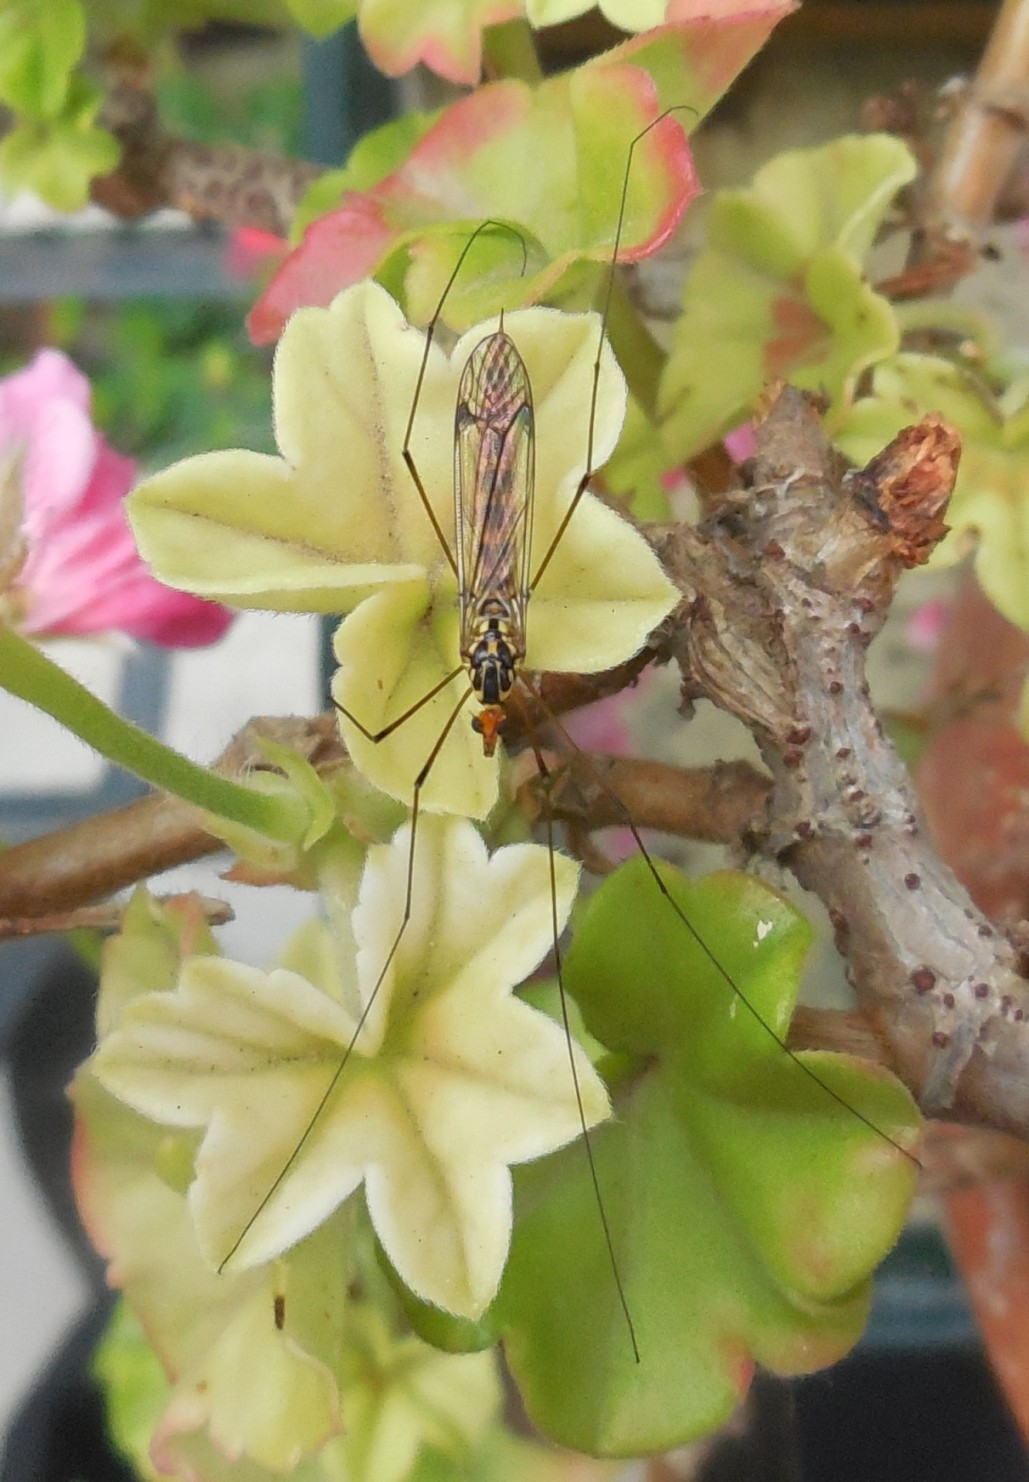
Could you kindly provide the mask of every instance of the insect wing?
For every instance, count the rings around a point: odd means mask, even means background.
[[[519,656],[524,655],[526,604],[528,599],[534,501],[535,430],[531,388],[525,364],[512,341],[501,331],[482,340],[469,357],[460,382],[455,422],[455,508],[462,648],[466,647],[486,602],[497,601],[506,610],[509,640]]]

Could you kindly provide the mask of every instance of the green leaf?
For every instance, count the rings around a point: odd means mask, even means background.
[[[641,1360],[636,1364],[604,1242],[586,1160],[573,1148],[519,1174],[515,1240],[496,1308],[509,1364],[533,1419],[552,1438],[596,1455],[628,1455],[676,1446],[713,1429],[729,1415],[746,1389],[756,1362],[782,1374],[806,1372],[836,1360],[857,1340],[867,1314],[871,1271],[897,1238],[912,1189],[914,1167],[888,1139],[910,1146],[918,1123],[907,1091],[886,1074],[843,1056],[807,1052],[790,1059],[769,1031],[785,1037],[811,930],[786,902],[751,878],[726,873],[695,884],[663,867],[666,887],[722,966],[716,967],[637,859],[606,880],[590,901],[567,957],[566,978],[591,1032],[613,1049],[637,1057],[638,1075],[619,1090],[615,1118],[591,1135],[598,1179]]]
[[[431,112],[402,114],[365,134],[354,147],[344,167],[329,171],[317,178],[308,188],[294,213],[290,226],[290,241],[297,242],[308,225],[337,206],[347,191],[368,192],[400,165],[438,118],[441,110]]]
[[[116,1447],[130,1460],[139,1476],[150,1482],[158,1482],[159,1475],[149,1457],[149,1445],[167,1397],[169,1384],[156,1353],[148,1341],[139,1320],[126,1301],[121,1300],[117,1304],[94,1356],[91,1370],[105,1391],[105,1416],[108,1429]]]
[[[284,0],[88,0],[90,46],[95,55],[101,55],[110,47],[126,40],[136,41],[146,52],[158,52],[163,42],[169,42],[185,31],[200,30],[212,22],[280,28],[289,17]]]
[[[380,1266],[385,1273],[393,1293],[408,1322],[422,1340],[437,1349],[449,1353],[466,1353],[479,1352],[492,1347],[497,1342],[499,1334],[490,1309],[477,1319],[460,1317],[416,1296],[399,1276],[381,1246],[376,1247]]]
[[[772,159],[758,171],[749,190],[720,192],[718,224],[712,223],[711,240],[722,247],[748,242],[748,260],[781,277],[798,271],[821,246],[837,246],[859,264],[867,256],[896,192],[915,177],[915,163],[909,149],[893,135],[847,135],[815,148],[789,151]]]
[[[934,553],[929,565],[941,568],[959,561],[973,546],[977,576],[988,597],[1008,620],[1029,631],[1029,420],[1025,386],[1012,385],[1003,400],[995,400],[979,377],[942,358],[904,352],[876,368],[870,395],[857,402],[836,432],[836,440],[846,455],[862,465],[899,431],[930,412],[941,414],[962,434],[962,452],[955,488],[946,516],[951,531]]]
[[[894,195],[914,175],[915,163],[906,147],[888,135],[844,138],[818,149],[788,152],[763,167],[748,190],[719,192],[712,207],[708,243],[691,270],[659,396],[663,440],[670,455],[679,460],[691,457],[750,415],[754,400],[770,379],[786,379],[829,396],[838,406],[848,399],[861,372],[897,349],[898,333],[891,305],[864,282],[861,265]]]
[[[667,489],[664,482],[671,460],[662,443],[660,433],[634,398],[630,396],[625,422],[619,444],[604,470],[604,483],[611,494],[623,499],[635,519],[642,521],[663,521],[671,518]]]
[[[358,789],[353,786],[354,769],[344,768],[329,784],[296,749],[259,736],[257,747],[276,770],[254,769],[247,780],[253,790],[277,801],[282,809],[292,815],[293,827],[288,837],[273,838],[254,829],[211,814],[205,818],[205,827],[226,841],[241,863],[234,867],[235,877],[255,883],[291,884],[300,889],[317,889],[323,872],[330,869],[337,882],[356,872],[364,861],[362,845],[350,837],[339,810],[350,799],[359,804]]]
[[[53,119],[60,115],[68,98],[71,73],[84,53],[86,34],[85,16],[80,0],[6,0],[0,6],[0,100],[31,120]]]
[[[7,191],[32,190],[57,210],[74,211],[87,204],[91,179],[114,169],[120,155],[120,148],[113,136],[92,124],[99,105],[99,95],[85,79],[74,78],[63,112],[42,122],[24,118],[0,140],[0,179]]]

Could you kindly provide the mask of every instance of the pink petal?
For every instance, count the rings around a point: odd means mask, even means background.
[[[89,383],[62,353],[46,349],[24,370],[0,381],[0,448],[12,447],[23,453],[23,532],[29,548],[18,578],[17,605],[23,609],[22,630],[35,634],[81,634],[119,629],[135,637],[173,646],[195,646],[215,641],[232,619],[224,608],[166,588],[149,575],[138,554],[124,513],[124,499],[135,479],[136,463],[113,450],[92,426],[89,416]]]
[[[45,540],[50,529],[74,507],[94,468],[99,439],[87,415],[69,401],[55,401],[36,410],[28,437],[22,444],[25,450],[22,472],[25,509],[24,530],[29,540]]]
[[[579,710],[564,720],[564,727],[580,750],[591,752],[602,752],[620,755],[628,753],[633,741],[625,722],[625,709],[630,696],[618,694],[596,702]]]
[[[22,478],[25,507],[25,534],[29,540],[41,539],[53,518],[74,501],[90,474],[96,453],[96,435],[89,418],[90,385],[69,359],[56,350],[39,351],[29,366],[0,381],[0,447],[19,449],[23,456]]]
[[[38,351],[28,366],[0,380],[0,437],[7,437],[9,422],[28,426],[37,408],[55,400],[70,402],[88,414],[91,402],[91,390],[88,380],[62,352],[48,348]]]

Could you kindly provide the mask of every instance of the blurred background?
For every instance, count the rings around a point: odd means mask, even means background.
[[[95,422],[114,446],[153,470],[187,453],[230,445],[271,451],[269,354],[250,347],[242,321],[261,267],[240,242],[167,211],[128,227],[96,208],[60,219],[27,195],[0,201],[0,374],[13,370],[45,343],[64,349],[93,382]],[[51,1447],[54,1430],[77,1427],[81,1449],[94,1422],[80,1404],[82,1364],[97,1330],[102,1271],[77,1234],[65,1179],[68,1125],[62,1087],[89,1047],[91,980],[65,948],[45,940],[3,946],[0,962],[0,1431],[11,1436],[3,1476],[11,1480],[98,1475],[113,1464],[98,1440],[92,1475],[78,1452]],[[982,1361],[966,1303],[928,1214],[885,1273],[872,1328],[854,1361],[806,1384],[798,1402],[810,1419],[808,1476],[1029,1478],[1017,1439]],[[697,165],[706,188],[744,182],[771,154],[853,129],[863,101],[914,77],[931,89],[973,70],[995,12],[990,0],[809,1],[781,29],[696,140]],[[399,96],[365,64],[353,33],[316,45],[257,28],[217,26],[185,38],[176,72],[160,85],[159,106],[168,128],[201,140],[227,138],[329,164],[342,162],[359,134],[411,100],[423,106],[441,85],[418,79]],[[210,651],[171,654],[125,641],[53,643],[54,657],[124,712],[190,756],[206,763],[253,714],[311,714],[323,705],[325,633],[313,618],[248,614]],[[138,795],[132,780],[110,772],[46,718],[0,693],[0,838],[14,842]],[[240,913],[223,937],[231,955],[262,963],[305,906],[292,892],[262,892],[259,903],[218,881],[216,861],[176,871],[158,885],[225,895]],[[1026,270],[1018,233],[998,234],[998,260],[962,289],[1007,318],[1026,315]],[[920,688],[922,658],[904,638],[910,607],[903,601],[875,656],[876,689],[884,703],[902,704]],[[599,22],[586,19],[550,34],[551,59],[557,67],[593,47]],[[691,734],[691,762],[732,752],[722,723],[708,714]],[[657,683],[645,720],[651,750],[662,755],[674,693]],[[676,272],[682,273],[703,222],[703,201],[685,224]],[[840,1417],[867,1415],[867,1385],[878,1398],[876,1437]],[[968,1442],[952,1424],[962,1412],[980,1417]],[[834,1435],[836,1450],[818,1451],[821,1432]],[[842,1471],[847,1454],[863,1458],[852,1473]],[[909,1404],[893,1418],[892,1401]]]

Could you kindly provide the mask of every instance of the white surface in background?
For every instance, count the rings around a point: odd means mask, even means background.
[[[7,797],[43,792],[73,793],[90,790],[100,782],[103,763],[90,748],[62,728],[51,717],[4,691],[0,691],[0,786]],[[44,646],[46,654],[109,704],[117,694],[127,641],[115,638],[108,640],[50,640]]]
[[[52,230],[65,234],[88,231],[124,231],[125,222],[97,205],[88,205],[78,212],[62,213],[49,206],[32,192],[22,191],[10,198],[0,193],[0,233],[16,234]],[[167,208],[153,213],[139,222],[135,229],[167,231],[172,228],[192,228],[194,222],[183,212]]]
[[[245,613],[215,648],[173,655],[167,723],[162,738],[199,760],[212,760],[241,725],[254,714],[312,714],[318,707],[318,628],[313,618]],[[22,1164],[7,1105],[7,1083],[0,1077],[0,1434],[4,1434],[22,1398],[83,1310],[86,1287]],[[224,885],[216,876],[228,859],[182,867],[160,878],[160,890],[197,890],[231,899],[238,919],[218,933],[228,954],[259,965],[271,964],[296,926],[314,910],[314,897],[287,890]],[[0,787],[7,796],[28,786],[47,791],[60,787],[74,771],[78,788],[90,785],[81,764],[93,765],[92,753],[65,738],[58,725],[21,702],[9,701],[11,709],[0,707]],[[121,653],[117,644],[61,644],[60,661],[110,697]]]
[[[3,1338],[0,1342],[0,1435],[5,1433],[23,1395],[60,1345],[65,1334],[82,1312],[88,1289],[59,1233],[52,1226],[45,1206],[21,1160],[15,1129],[7,1075],[0,1073],[0,1185],[3,1213],[0,1223],[0,1308]]]
[[[173,666],[163,740],[196,760],[209,762],[217,756],[240,728],[255,715],[311,714],[317,704],[317,619],[306,615],[254,612],[242,614],[220,643],[211,648],[178,653]]]

